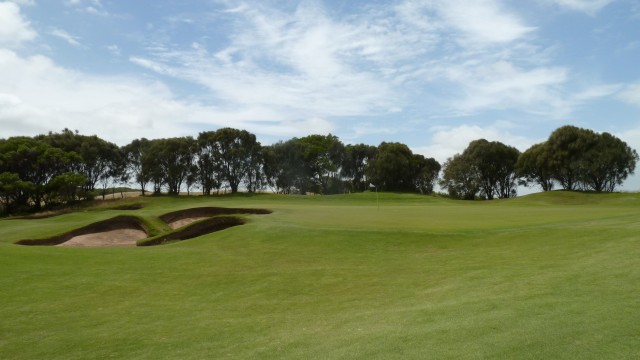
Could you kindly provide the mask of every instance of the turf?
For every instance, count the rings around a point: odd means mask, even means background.
[[[503,201],[467,202],[404,194],[366,194],[309,197],[272,195],[135,199],[145,207],[138,210],[112,210],[101,207],[39,220],[0,220],[0,359],[172,358],[293,359],[489,359],[640,359],[640,194],[588,194],[553,192]],[[152,247],[95,249],[20,246],[12,244],[16,240],[49,236],[122,214],[136,215],[159,232],[167,230],[157,217],[171,211],[204,206],[271,208],[273,214],[244,216],[248,224],[182,242]]]

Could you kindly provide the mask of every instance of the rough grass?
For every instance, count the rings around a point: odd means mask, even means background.
[[[431,358],[472,359],[628,359],[640,357],[640,235],[640,196],[636,194],[585,194],[554,192],[504,201],[467,202],[400,194],[379,194],[379,209],[374,194],[315,197],[243,196],[176,198],[144,198],[142,209],[86,211],[41,220],[0,220],[0,359],[165,358],[196,359],[206,358],[259,359],[306,358],[418,359]],[[161,247],[95,249],[16,246],[13,241],[59,233],[122,214],[132,214],[149,220],[176,210],[205,206],[273,209],[271,216],[246,216],[247,225]],[[153,227],[167,226],[159,218]]]

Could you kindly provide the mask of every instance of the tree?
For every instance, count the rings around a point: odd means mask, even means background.
[[[134,178],[137,183],[141,188],[142,196],[144,196],[146,186],[150,181],[150,170],[146,165],[145,159],[149,158],[151,156],[150,152],[151,150],[150,141],[144,138],[134,140],[129,144],[124,146],[123,151],[126,166],[122,176],[124,178]]]
[[[244,130],[240,130],[229,128],[223,128],[213,132],[203,132],[198,136],[200,149],[206,148],[211,157],[208,161],[217,165],[222,179],[228,183],[231,189],[232,193],[236,193],[241,183],[256,164],[255,159],[260,156],[261,146],[254,135]]]
[[[442,181],[440,183],[443,188],[448,189],[451,196],[464,199],[473,199],[479,194],[490,200],[496,197],[507,198],[515,195],[517,179],[515,172],[515,166],[520,154],[517,149],[499,142],[490,142],[484,139],[480,139],[471,142],[463,152],[449,159],[445,164]]]
[[[516,184],[515,166],[520,154],[518,150],[512,147],[496,141],[490,142],[484,139],[480,139],[471,142],[464,152],[470,163],[480,185],[481,191],[487,199],[491,200],[495,197],[502,198],[509,198],[515,194]]]
[[[468,154],[456,154],[447,160],[443,166],[443,175],[438,184],[444,189],[448,191],[449,195],[454,198],[466,200],[473,200],[480,191],[481,187],[480,181],[472,162],[469,158]]]
[[[86,192],[83,188],[88,180],[84,175],[75,173],[68,172],[57,176],[50,181],[46,187],[48,196],[46,201],[50,204],[68,204],[73,203],[85,196]]]
[[[527,186],[531,183],[539,185],[543,191],[552,191],[554,184],[553,177],[553,170],[551,167],[551,155],[550,150],[546,143],[540,143],[532,146],[520,155],[516,164],[516,172],[517,176],[523,179],[523,185]]]
[[[164,150],[164,139],[154,139],[149,141],[148,147],[142,155],[141,161],[143,170],[148,179],[152,183],[154,195],[160,195],[162,191],[162,188],[166,183],[167,176],[162,161],[161,157]]]
[[[29,192],[23,192],[22,196],[14,200],[18,207],[26,207],[30,205],[37,211],[41,208],[46,189],[45,185],[56,176],[71,170],[71,164],[79,162],[79,156],[74,152],[65,152],[59,148],[55,148],[41,141],[26,137],[13,137],[5,140],[0,140],[0,172],[7,172],[17,174],[21,181],[30,183]]]
[[[98,181],[101,185],[102,200],[104,200],[108,187],[120,182],[126,183],[129,177],[126,171],[126,163],[124,157],[123,149],[117,147],[114,149],[109,149],[111,153],[108,158],[108,167],[102,170]]]
[[[414,172],[412,168],[413,154],[407,145],[396,142],[392,143],[382,142],[378,148],[378,153],[375,159],[374,158],[369,169],[371,178],[378,189],[385,191],[415,191],[413,176]]]
[[[581,184],[581,179],[585,177],[585,173],[588,166],[586,157],[584,155],[587,151],[596,145],[597,137],[593,131],[572,126],[564,126],[555,130],[550,136],[547,142],[551,156],[550,163],[554,179],[558,181],[565,190],[578,190]]]
[[[183,137],[181,138],[174,138],[162,139],[158,141],[157,146],[158,151],[155,152],[159,166],[159,170],[163,176],[163,183],[167,185],[168,193],[172,195],[178,195],[182,186],[190,172],[191,168],[194,163],[194,156],[195,142],[193,138],[189,137]]]
[[[9,214],[12,214],[18,204],[26,208],[26,201],[21,201],[21,199],[27,199],[29,195],[33,190],[33,184],[30,182],[21,180],[18,174],[14,173],[4,172],[0,174],[0,204],[2,204],[4,208],[2,212]]]
[[[212,190],[218,190],[221,186],[221,164],[218,158],[220,153],[218,141],[216,141],[214,132],[201,132],[197,139],[197,159],[198,177],[200,181],[204,195],[211,195]]]
[[[370,164],[377,154],[378,150],[375,146],[360,144],[355,145],[346,145],[344,161],[342,165],[342,176],[349,181],[351,191],[363,192],[369,188],[369,180],[367,176]]]
[[[414,170],[414,186],[417,191],[423,194],[432,194],[442,166],[433,158],[426,158],[421,155],[417,154],[413,156],[412,166]]]
[[[575,190],[612,191],[634,172],[639,155],[624,142],[609,133],[598,134],[591,130],[579,128],[574,126],[563,126],[553,132],[545,144],[545,148],[549,155],[545,157],[552,174],[553,179],[557,180],[565,190]]]
[[[342,192],[340,175],[342,162],[345,156],[345,148],[341,141],[334,135],[329,134],[325,136],[321,135],[310,135],[303,138],[297,139],[302,151],[302,159],[304,167],[304,171],[307,175],[306,182],[301,188],[303,194],[308,191],[324,194],[329,194]]]
[[[280,141],[263,149],[263,169],[267,184],[275,189],[277,193],[289,194],[294,193],[305,193],[307,189],[307,183],[308,176],[306,167],[304,166],[303,153],[303,146],[296,137],[285,142]]]
[[[594,145],[583,154],[584,158],[584,172],[582,173],[581,180],[586,188],[598,192],[606,191],[613,192],[617,185],[621,185],[626,178],[634,172],[638,157],[637,152],[629,147],[626,143],[614,136],[606,132],[598,135]]]
[[[66,152],[74,152],[79,155],[79,159],[71,163],[70,170],[84,175],[88,181],[83,188],[88,191],[93,191],[100,180],[113,173],[113,168],[117,160],[119,149],[117,145],[106,141],[95,135],[89,136],[81,135],[76,131],[75,133],[68,129],[64,129],[61,133],[55,133],[51,132],[47,135],[41,135],[36,138],[45,142],[54,147],[61,149]]]
[[[262,148],[260,145],[260,150],[251,152],[247,160],[247,172],[244,178],[244,184],[246,188],[249,193],[254,193],[261,189],[265,188],[265,178],[263,166],[264,161]]]

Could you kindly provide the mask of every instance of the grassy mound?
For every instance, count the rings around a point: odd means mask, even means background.
[[[241,218],[230,216],[218,216],[196,222],[186,227],[182,228],[177,231],[172,232],[155,237],[141,240],[138,241],[138,246],[147,246],[158,245],[170,242],[186,240],[226,229],[235,226],[244,225],[245,221]]]
[[[271,210],[250,208],[234,208],[212,207],[198,207],[196,208],[192,208],[175,211],[160,216],[160,219],[168,223],[170,223],[188,218],[200,218],[217,216],[222,215],[247,214],[270,214]]]

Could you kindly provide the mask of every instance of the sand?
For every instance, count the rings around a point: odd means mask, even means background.
[[[144,231],[135,229],[116,229],[108,231],[87,234],[74,237],[67,241],[55,246],[78,247],[91,247],[136,246],[136,240],[147,238],[147,234]]]
[[[186,218],[177,220],[169,223],[168,224],[172,229],[176,229],[185,226],[202,219],[209,218],[207,217],[189,217],[191,218]]]

